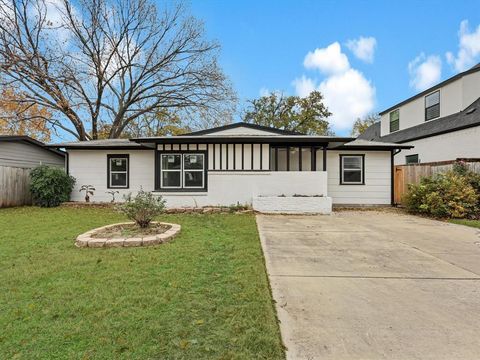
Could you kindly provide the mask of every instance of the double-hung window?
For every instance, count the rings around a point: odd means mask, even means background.
[[[440,116],[440,91],[437,91],[425,97],[425,121],[431,120],[436,118]]]
[[[340,155],[340,184],[345,185],[364,185],[364,155]]]
[[[399,114],[399,109],[397,109],[389,113],[390,121],[390,132],[398,131],[399,129],[399,123],[400,119]]]
[[[112,154],[107,156],[107,166],[108,170],[107,175],[107,187],[110,188],[125,188],[125,189],[129,187],[129,154]]]
[[[159,185],[161,190],[187,190],[196,191],[206,189],[205,162],[205,153],[160,153],[160,181]]]

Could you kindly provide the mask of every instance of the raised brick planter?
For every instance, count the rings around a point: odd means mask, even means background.
[[[146,236],[142,237],[126,238],[96,238],[92,237],[96,232],[116,226],[120,225],[135,224],[132,222],[126,222],[122,223],[117,223],[108,225],[94,229],[80,235],[76,238],[75,245],[78,247],[90,247],[94,248],[111,247],[128,247],[151,246],[167,242],[174,238],[181,230],[181,226],[177,224],[151,222],[154,224],[158,224],[170,226],[170,229],[160,234]]]
[[[332,197],[322,197],[324,196],[316,197],[290,196],[262,196],[253,198],[253,206],[254,210],[264,213],[298,214],[330,214],[332,210]]]

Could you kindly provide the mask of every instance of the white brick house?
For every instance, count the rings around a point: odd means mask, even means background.
[[[392,203],[392,180],[393,158],[398,149],[408,149],[412,146],[374,142],[345,137],[310,136],[244,123],[237,123],[225,126],[178,136],[126,139],[103,140],[57,144],[52,146],[65,149],[68,155],[67,171],[77,179],[76,187],[86,184],[93,185],[96,189],[93,201],[108,201],[112,198],[106,192],[113,188],[124,194],[137,191],[141,188],[163,196],[170,207],[213,206],[218,205],[251,204],[255,198],[272,196],[329,198],[335,204],[366,204],[383,205]],[[72,201],[82,201],[82,196],[77,189],[72,192]]]

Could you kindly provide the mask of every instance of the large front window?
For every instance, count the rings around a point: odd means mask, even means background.
[[[166,190],[201,190],[206,188],[205,179],[205,153],[160,153],[160,188]]]

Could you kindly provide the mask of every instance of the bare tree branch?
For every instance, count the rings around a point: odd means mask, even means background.
[[[230,118],[226,109],[234,108],[235,96],[228,81],[217,64],[219,45],[204,39],[202,23],[189,15],[182,4],[170,5],[160,9],[150,0],[57,0],[54,6],[44,0],[0,0],[0,75],[4,84],[12,84],[26,93],[29,101],[40,104],[56,115],[50,125],[81,140],[97,139],[100,125],[110,124],[108,137],[116,138],[133,122],[143,120],[144,116],[170,109],[187,117],[186,121],[195,122],[200,118],[218,121],[219,114]]]

